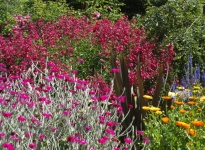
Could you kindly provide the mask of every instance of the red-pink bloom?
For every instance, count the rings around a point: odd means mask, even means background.
[[[143,143],[148,144],[150,143],[150,139],[147,137],[143,137]]]
[[[105,123],[107,124],[106,125],[110,127],[112,127],[116,124],[113,122],[109,121]]]
[[[97,12],[93,14],[93,17],[99,18],[100,17],[100,13]]]
[[[40,134],[39,137],[40,139],[44,139],[45,137],[45,135],[44,134]]]
[[[5,133],[1,132],[0,133],[0,139],[3,139],[5,137]]]
[[[115,147],[111,150],[120,150],[120,148],[116,147]]]
[[[24,135],[29,138],[30,136],[31,138],[32,133],[30,132],[28,132]]]
[[[127,105],[129,109],[133,108],[133,105],[131,104],[129,104]]]
[[[76,142],[76,138],[73,136],[68,136],[67,139],[67,141],[72,143]]]
[[[31,149],[35,149],[37,147],[35,143],[30,143],[29,146]]]
[[[101,137],[103,138],[98,139],[98,141],[100,144],[104,144],[110,139],[106,136]]]
[[[137,130],[137,134],[142,135],[144,134],[144,132],[140,130]]]
[[[128,144],[131,144],[132,142],[133,141],[129,138],[124,138],[124,142]]]
[[[112,73],[116,73],[120,72],[120,70],[116,68],[112,68],[111,71]]]
[[[2,112],[2,115],[7,118],[10,118],[12,115],[12,113],[8,112]]]
[[[87,126],[84,128],[88,131],[92,129],[92,127],[91,126]]]
[[[106,129],[105,132],[109,134],[114,135],[115,134],[114,130],[110,129]]]
[[[7,150],[15,150],[15,149],[12,144],[13,143],[7,143],[7,142],[3,144],[2,145],[3,148],[7,148]]]
[[[26,120],[26,118],[22,116],[19,116],[18,119],[18,121],[23,122],[27,121]]]
[[[47,113],[43,113],[42,115],[47,118],[51,118],[52,116],[52,114]]]

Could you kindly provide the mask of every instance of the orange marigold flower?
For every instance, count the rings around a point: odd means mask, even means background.
[[[191,121],[191,124],[195,126],[199,126],[197,127],[201,126],[204,126],[204,122],[203,121],[193,120],[195,121]]]
[[[174,100],[174,104],[181,105],[185,104],[183,103],[185,102],[175,101]]]
[[[195,136],[197,135],[196,131],[193,129],[187,129],[187,131],[190,135]]]
[[[170,108],[173,109],[176,107],[172,105],[171,104]]]
[[[190,125],[184,122],[178,121],[177,120],[176,124],[178,127],[187,128],[187,129],[190,128]]]
[[[167,100],[172,100],[172,97],[170,96],[162,96],[162,99]]]
[[[187,110],[181,109],[180,108],[180,113],[184,114],[186,111]]]
[[[162,117],[162,122],[166,124],[169,122],[169,118],[167,117]]]
[[[146,106],[143,106],[142,109],[147,111],[150,110],[150,107]]]
[[[186,103],[190,104],[188,105],[196,105],[197,103],[198,102],[190,101]]]

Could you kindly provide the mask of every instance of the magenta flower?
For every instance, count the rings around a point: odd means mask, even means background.
[[[67,141],[72,143],[76,142],[76,138],[73,136],[68,136],[67,139]]]
[[[53,116],[51,114],[47,113],[43,113],[42,115],[47,118],[51,118]]]
[[[144,135],[144,132],[140,130],[137,130],[137,134],[142,135]]]
[[[116,124],[113,122],[109,121],[105,123],[107,124],[106,125],[110,127],[112,127]]]
[[[5,133],[1,132],[0,133],[0,139],[3,139],[5,137]]]
[[[97,12],[93,14],[93,17],[98,18],[100,17],[100,13]]]
[[[15,149],[12,144],[13,143],[7,143],[7,142],[3,144],[2,145],[3,148],[7,148],[7,150],[15,150]]]
[[[113,150],[120,150],[120,148],[116,147],[114,147]]]
[[[40,96],[39,101],[43,102],[47,100],[46,97],[41,97]]]
[[[147,137],[143,137],[143,143],[148,144],[150,143],[150,139]]]
[[[110,72],[115,73],[119,73],[120,71],[120,70],[116,68],[112,68],[110,71]]]
[[[45,135],[44,134],[40,134],[39,137],[41,140],[45,138]]]
[[[83,60],[85,59],[80,58],[77,58],[78,61],[82,63],[86,62]]]
[[[83,145],[86,145],[87,144],[86,140],[80,140],[79,143]]]
[[[87,126],[84,128],[88,131],[92,129],[92,127],[91,126]]]
[[[33,134],[30,132],[28,132],[24,135],[28,138]]]
[[[109,134],[114,135],[115,134],[114,130],[110,129],[106,129],[105,132]]]
[[[98,142],[101,144],[107,143],[106,142],[110,139],[106,136],[101,137],[103,138],[98,139]]]
[[[35,143],[30,143],[29,146],[31,149],[35,149],[37,147]]]
[[[18,119],[18,121],[23,122],[27,121],[26,120],[26,118],[22,116],[19,116]]]
[[[124,142],[128,144],[131,144],[132,142],[133,141],[129,138],[124,138]]]
[[[8,112],[2,112],[2,115],[7,118],[10,118],[12,115],[12,113]]]

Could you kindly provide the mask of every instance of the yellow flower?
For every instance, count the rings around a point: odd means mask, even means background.
[[[167,117],[162,117],[162,122],[166,124],[169,122],[169,118]]]
[[[162,111],[157,111],[155,112],[157,115],[161,115],[162,113]]]
[[[150,107],[150,111],[157,112],[155,111],[160,111],[161,109],[157,107]]]
[[[176,107],[172,105],[171,104],[170,108],[173,109]]]
[[[152,100],[154,98],[151,96],[147,95],[143,95],[143,98],[148,100]]]
[[[200,91],[198,90],[193,90],[193,93],[200,93]]]
[[[168,96],[175,97],[176,95],[176,93],[172,92],[168,92]]]
[[[177,87],[178,90],[184,90],[184,87],[182,86]]]
[[[176,124],[178,127],[187,128],[187,129],[190,128],[190,125],[184,122],[178,121],[177,120]]]
[[[142,109],[146,111],[150,110],[150,107],[146,106],[143,106]]]
[[[193,86],[194,90],[199,90],[201,88],[198,86],[194,86],[194,88]]]
[[[205,101],[205,96],[201,96],[203,97],[200,97],[200,101],[202,102]]]

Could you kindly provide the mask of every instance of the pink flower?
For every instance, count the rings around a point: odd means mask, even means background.
[[[100,17],[100,13],[97,12],[93,14],[93,17],[98,18]]]
[[[0,133],[0,139],[3,139],[5,137],[5,133],[1,132]]]
[[[77,58],[77,59],[79,62],[84,63],[84,59],[80,58]]]
[[[2,112],[2,115],[7,118],[11,117],[12,115],[12,113],[8,112]]]
[[[131,144],[132,142],[133,141],[129,138],[124,138],[124,142],[128,144]]]
[[[23,122],[27,121],[26,120],[26,118],[22,116],[19,116],[18,119],[18,121]]]
[[[73,136],[68,136],[67,139],[68,142],[74,143],[76,140],[77,139]]]
[[[144,134],[144,132],[140,130],[137,130],[137,134],[142,135]]]
[[[148,144],[150,143],[150,139],[147,137],[143,137],[143,143]]]
[[[15,150],[15,149],[12,144],[13,143],[6,143],[2,144],[3,149],[4,148],[7,148],[7,150]]]
[[[110,129],[106,129],[105,132],[109,134],[114,135],[115,134],[114,130]]]
[[[119,73],[120,71],[120,70],[116,68],[112,68],[110,71],[113,73]]]
[[[116,124],[113,122],[109,121],[105,123],[107,124],[106,125],[110,127],[112,127]]]
[[[47,118],[51,118],[53,116],[51,114],[47,113],[43,113],[42,115]]]
[[[120,150],[120,148],[114,147],[113,150]]]
[[[40,134],[39,137],[40,139],[44,139],[45,137],[45,135],[44,134]]]
[[[31,149],[35,149],[37,147],[35,143],[30,143],[29,146]]]
[[[29,138],[32,134],[31,132],[28,132],[24,135]]]
[[[92,127],[91,126],[87,126],[84,128],[88,131],[92,129]]]
[[[110,139],[106,136],[101,137],[103,138],[98,139],[98,142],[101,144],[107,143],[106,142]]]

